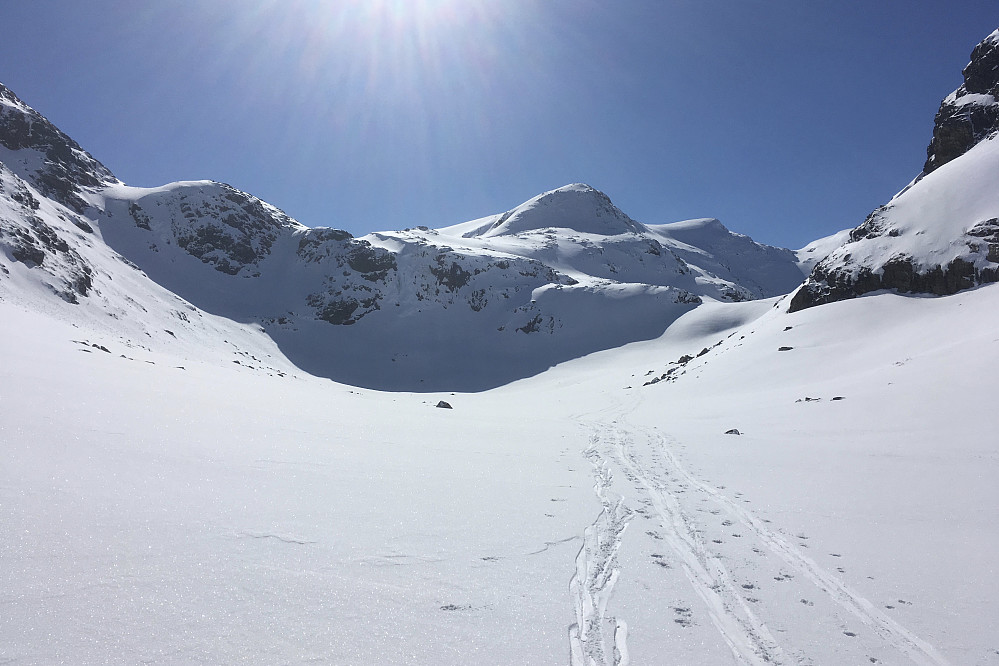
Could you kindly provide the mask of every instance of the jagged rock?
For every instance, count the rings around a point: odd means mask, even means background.
[[[863,267],[855,272],[839,269],[834,266],[817,265],[809,279],[792,297],[788,311],[793,312],[817,305],[844,300],[880,290],[892,290],[902,293],[923,293],[937,295],[950,295],[979,284],[999,281],[999,268],[977,268],[973,263],[957,257],[945,266],[938,266],[922,271],[917,270],[911,258],[897,257],[883,263],[879,273],[868,267]]]
[[[20,100],[12,91],[0,83],[0,144],[13,151],[27,150],[37,153],[42,159],[38,161],[42,166],[14,164],[7,164],[19,176],[29,182],[43,194],[81,213],[87,208],[88,204],[81,194],[81,190],[106,186],[119,182],[110,171],[40,114]]]
[[[447,402],[442,400],[437,403],[436,407],[438,408],[445,409],[453,409],[451,405]]]
[[[733,428],[726,431],[725,434],[732,435],[741,435],[742,433],[737,429]]]
[[[999,29],[975,47],[971,54],[971,60],[963,71],[964,83],[942,102],[934,120],[933,136],[927,150],[927,159],[922,172],[927,174],[968,151],[973,146],[999,129],[999,104],[996,99],[999,94]]]

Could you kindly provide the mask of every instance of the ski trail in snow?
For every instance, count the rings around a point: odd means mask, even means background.
[[[595,522],[584,530],[583,544],[575,560],[576,569],[570,581],[570,593],[575,606],[576,622],[569,627],[570,666],[628,666],[630,660],[626,644],[627,628],[626,622],[606,615],[606,608],[619,573],[616,556],[625,529],[633,513],[626,505],[623,498],[612,499],[609,489],[612,479],[610,468],[596,450],[594,443],[585,452],[594,468],[595,482],[594,489],[603,507]]]
[[[934,647],[892,619],[751,512],[716,488],[701,480],[682,465],[670,446],[675,443],[653,428],[633,427],[619,420],[629,411],[609,408],[594,413],[577,415],[577,420],[593,433],[586,456],[594,467],[598,480],[595,488],[605,509],[585,534],[585,544],[576,561],[577,572],[571,584],[578,620],[570,631],[571,666],[598,666],[627,663],[626,624],[617,620],[617,636],[610,636],[609,621],[602,612],[618,574],[613,557],[620,545],[623,525],[615,532],[614,519],[626,523],[631,512],[620,498],[613,504],[607,495],[614,466],[656,512],[663,526],[662,540],[674,553],[688,581],[705,606],[712,623],[730,649],[738,664],[776,664],[793,662],[803,657],[800,653],[791,659],[774,637],[760,613],[767,613],[765,607],[754,611],[721,558],[705,540],[701,526],[684,507],[691,505],[684,492],[695,491],[745,526],[769,552],[798,572],[803,580],[823,593],[831,603],[858,619],[889,648],[898,651],[914,664],[939,666],[949,663]],[[589,580],[596,591],[587,597],[585,587],[579,582]],[[615,644],[615,661],[608,661],[606,647]],[[603,626],[602,632],[586,628]]]
[[[944,665],[949,663],[929,644],[910,632],[894,620],[883,613],[868,600],[853,590],[840,579],[822,567],[779,534],[767,527],[765,523],[749,511],[723,494],[719,490],[700,480],[680,464],[661,435],[655,434],[649,439],[656,442],[663,461],[674,474],[721,505],[753,532],[770,550],[803,575],[835,602],[858,618],[881,638],[900,651],[916,664]],[[628,458],[621,446],[622,458]]]
[[[736,588],[728,571],[719,558],[708,550],[694,522],[682,509],[679,502],[666,485],[652,470],[645,469],[630,449],[634,442],[630,433],[618,427],[608,427],[603,430],[609,447],[608,455],[613,456],[632,481],[638,483],[649,496],[665,531],[663,538],[677,556],[691,585],[704,603],[713,624],[722,636],[738,663],[747,664],[761,664],[784,663],[786,656],[765,623],[750,608]]]

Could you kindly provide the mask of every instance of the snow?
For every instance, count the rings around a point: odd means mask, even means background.
[[[987,259],[987,245],[977,238],[965,234],[978,224],[999,217],[999,190],[995,186],[994,174],[999,170],[999,141],[989,138],[977,144],[960,158],[947,163],[909,185],[878,212],[883,228],[891,232],[845,243],[828,254],[826,262],[856,272],[865,267],[877,271],[892,258],[909,257],[920,271],[946,265],[958,258],[971,262],[978,268],[994,266]]]
[[[785,300],[705,304],[682,317],[659,339],[587,356],[526,380],[478,394],[382,393],[355,389],[293,371],[284,373],[231,363],[232,348],[213,331],[190,333],[211,354],[159,343],[137,350],[107,331],[28,310],[3,295],[0,340],[11,353],[0,369],[0,436],[6,455],[0,474],[0,579],[6,611],[0,618],[0,657],[28,661],[325,661],[333,663],[568,663],[612,664],[614,649],[633,663],[658,663],[664,653],[684,664],[755,663],[997,663],[999,624],[993,601],[999,591],[991,555],[999,548],[996,425],[985,368],[999,363],[999,344],[988,320],[999,305],[999,289],[990,286],[941,299],[879,295],[785,315]],[[683,354],[696,355],[677,380],[641,385]],[[221,334],[241,345],[267,345],[258,328]]]
[[[822,256],[846,252],[871,265],[903,252],[922,265],[970,255],[966,230],[998,214],[999,141],[986,141],[903,190],[881,213],[886,234],[848,243],[848,230],[791,252],[754,243],[711,219],[641,226],[585,184],[547,192],[501,215],[450,227],[374,233],[362,241],[393,252],[399,274],[379,286],[390,299],[347,327],[288,312],[318,285],[374,290],[371,277],[333,281],[339,233],[307,229],[266,203],[221,184],[200,180],[147,189],[117,185],[86,193],[96,206],[88,219],[46,198],[16,174],[33,170],[36,153],[0,154],[21,163],[0,167],[0,533],[0,663],[99,663],[568,664],[572,666],[647,664],[999,664],[999,581],[993,560],[999,545],[998,427],[990,369],[999,364],[999,284],[936,299],[883,293],[789,313],[787,293]],[[214,220],[247,257],[229,275],[206,264],[230,258],[224,241],[201,258],[176,249],[180,236]],[[413,296],[430,260],[442,267],[460,259],[471,288],[497,298],[477,311],[443,281]],[[376,392],[317,376],[317,371],[362,383],[413,389]]]
[[[798,259],[798,265],[804,275],[808,275],[817,263],[826,257],[834,250],[845,244],[849,239],[851,229],[845,229],[828,236],[815,240],[795,252]]]
[[[585,184],[578,183],[569,185],[541,194],[502,215],[440,230],[451,235],[492,237],[509,235],[549,228],[562,228],[584,233],[612,236],[630,232],[639,234],[643,227],[616,208],[604,194]]]
[[[958,90],[946,97],[944,103],[959,107],[971,105],[987,106],[996,104],[996,100],[994,96],[989,94],[969,93],[958,94]]]
[[[206,312],[243,322],[258,322],[298,368],[346,383],[385,390],[483,390],[546,370],[552,365],[602,349],[661,335],[671,321],[703,300],[742,300],[786,293],[802,282],[791,251],[762,246],[717,224],[696,234],[702,248],[673,238],[680,230],[640,225],[612,205],[607,196],[586,185],[571,185],[542,194],[500,216],[446,228],[375,232],[354,240],[329,229],[308,229],[267,203],[216,182],[192,180],[149,189],[119,185],[102,189],[93,224],[107,245],[136,264],[154,281]],[[355,271],[352,251],[390,252],[383,275]],[[340,302],[357,314],[344,326],[317,319],[318,312],[328,304],[335,309]]]

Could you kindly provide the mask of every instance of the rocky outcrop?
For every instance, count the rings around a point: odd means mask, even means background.
[[[969,65],[963,70],[964,83],[943,101],[938,112],[924,170],[915,181],[886,204],[873,211],[862,224],[850,231],[846,242],[816,264],[805,283],[792,295],[789,312],[855,297],[881,290],[946,296],[977,285],[999,281],[999,195],[994,184],[999,171],[999,107],[999,29],[974,48]]]
[[[956,258],[944,266],[937,265],[927,270],[921,270],[910,257],[893,257],[877,270],[864,266],[854,272],[841,270],[819,264],[809,279],[792,297],[788,312],[794,312],[818,305],[849,299],[880,290],[891,290],[901,293],[918,293],[938,295],[950,295],[979,284],[999,281],[999,268],[977,268],[974,263],[962,258]]]
[[[59,220],[73,225],[70,233],[53,225],[47,210],[42,210],[42,202],[33,195],[28,185],[4,165],[0,163],[0,200],[5,200],[6,205],[0,213],[0,255],[5,255],[27,268],[38,272],[39,281],[55,295],[69,303],[78,304],[80,298],[89,296],[93,288],[94,268],[78,251],[78,245],[89,241],[83,237],[93,231],[86,223],[67,214]],[[10,272],[0,264],[0,278]]]
[[[7,166],[46,196],[80,213],[89,205],[83,195],[88,188],[98,188],[118,182],[110,171],[44,117],[19,99],[12,91],[0,83],[0,145],[11,151],[28,151],[34,159],[10,160]]]
[[[964,83],[942,102],[935,118],[933,136],[927,150],[927,158],[922,173],[927,174],[965,153],[983,139],[999,130],[999,47],[999,29],[975,47],[971,55],[971,60],[963,71]]]

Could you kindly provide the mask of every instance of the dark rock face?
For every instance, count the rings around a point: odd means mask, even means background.
[[[937,266],[919,273],[910,257],[897,257],[886,262],[878,273],[866,267],[860,268],[855,275],[831,266],[817,265],[809,279],[793,296],[789,306],[789,312],[799,311],[810,307],[852,298],[878,290],[892,290],[902,293],[921,293],[937,295],[950,295],[979,284],[999,281],[999,269],[977,269],[973,263],[960,258],[955,259],[945,266]]]
[[[260,261],[270,254],[272,246],[287,228],[299,226],[293,220],[281,211],[244,192],[223,183],[210,183],[178,190],[175,195],[153,195],[129,204],[127,211],[135,226],[146,231],[152,231],[154,217],[164,218],[164,210],[169,220],[169,231],[180,248],[224,274],[252,276]]]
[[[467,285],[472,275],[472,273],[463,269],[457,262],[452,261],[449,268],[445,268],[446,259],[446,255],[442,254],[437,259],[437,265],[429,267],[431,272],[437,280],[438,284],[444,287],[449,291],[454,292]]]
[[[384,281],[390,271],[397,269],[396,259],[392,254],[384,250],[373,248],[367,241],[354,240],[346,255],[346,260],[351,269],[360,274],[363,279],[374,282]]]
[[[976,46],[971,55],[971,61],[963,71],[964,83],[942,102],[935,118],[933,136],[927,150],[927,159],[922,172],[928,173],[968,151],[972,147],[999,129],[999,68],[999,30]]]
[[[33,270],[38,270],[49,276],[45,281],[49,288],[59,297],[72,304],[79,304],[78,298],[88,296],[93,288],[94,269],[67,240],[64,233],[47,223],[37,212],[40,206],[25,183],[4,166],[0,164],[0,196],[20,207],[15,216],[0,216],[0,253],[5,253],[14,260]],[[89,227],[84,221],[69,220],[79,228],[83,225]],[[1,273],[5,275],[9,272],[4,269]]]
[[[44,166],[37,170],[18,174],[45,195],[82,214],[88,205],[80,194],[80,189],[101,187],[118,181],[113,174],[103,165],[86,152],[72,139],[63,133],[44,117],[26,105],[7,88],[0,83],[0,145],[14,151],[29,149],[37,151],[44,157]]]

